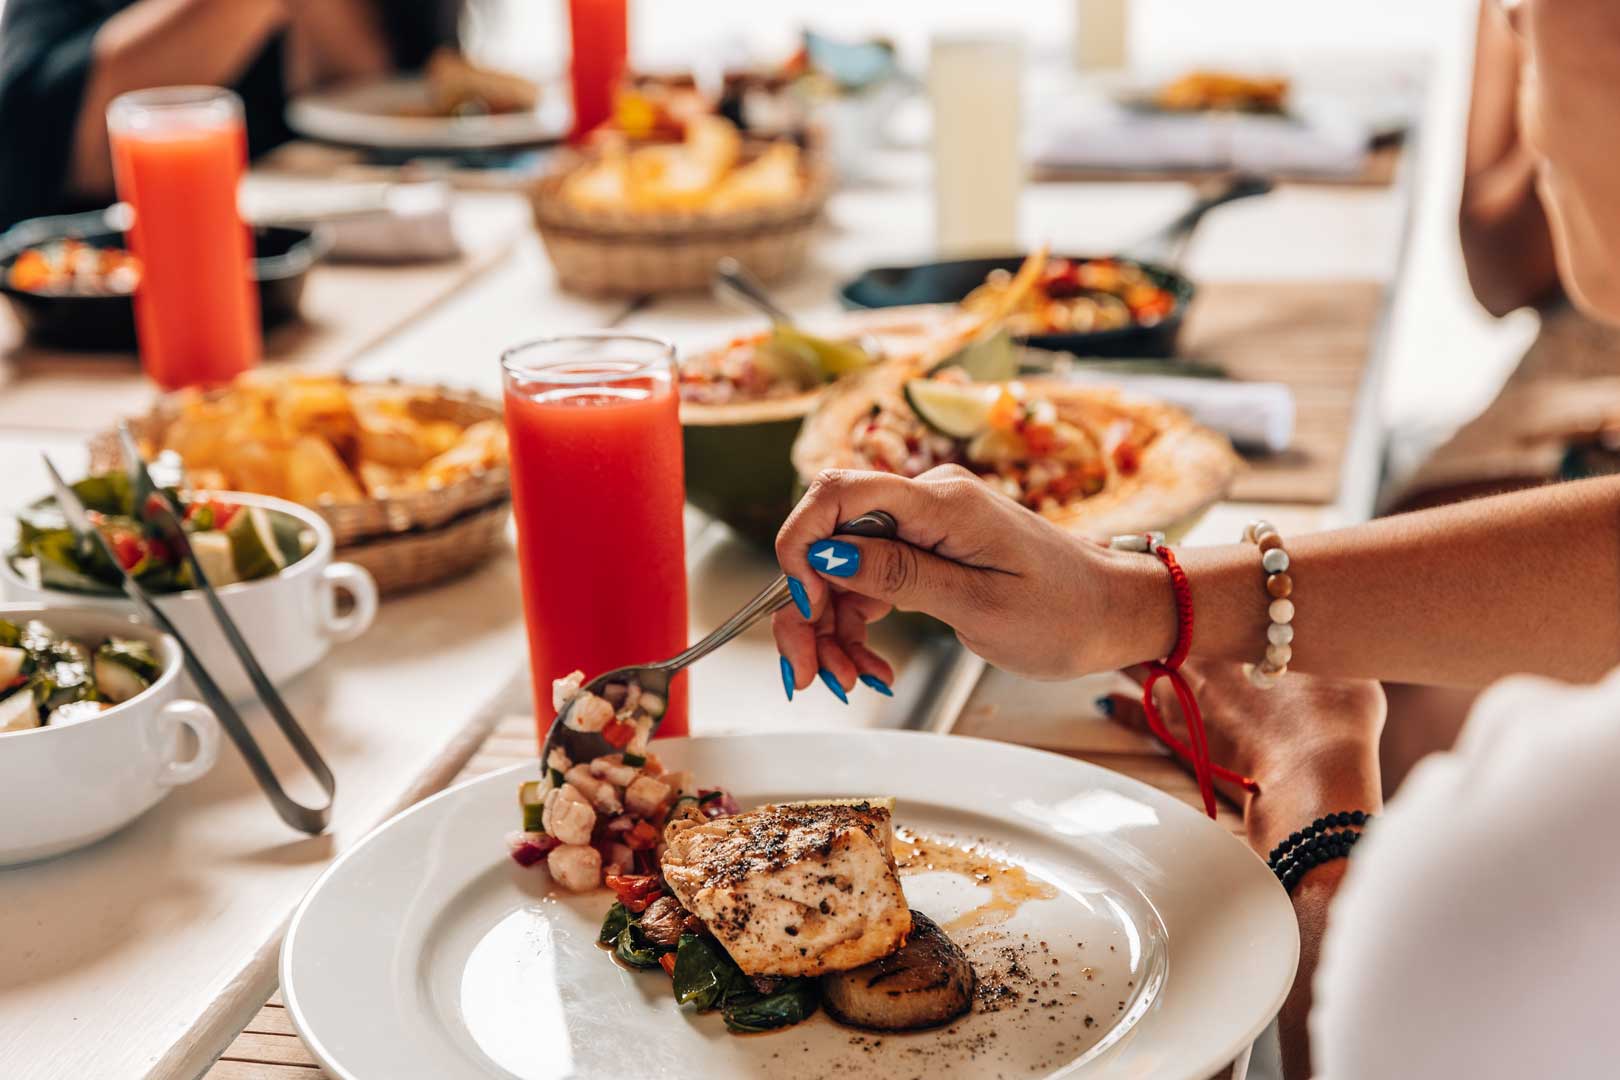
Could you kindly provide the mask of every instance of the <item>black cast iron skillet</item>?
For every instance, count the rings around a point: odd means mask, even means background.
[[[1176,268],[1186,243],[1200,220],[1212,209],[1229,202],[1266,193],[1273,187],[1265,177],[1239,175],[1218,191],[1199,200],[1162,229],[1113,259],[1142,269],[1152,282],[1173,294],[1175,304],[1169,315],[1152,325],[1134,325],[1096,332],[1031,335],[1026,340],[1030,346],[1085,356],[1130,358],[1171,356],[1194,291],[1193,283]],[[846,308],[856,309],[958,302],[981,284],[992,270],[1014,271],[1023,263],[1024,255],[1008,255],[869,269],[843,286],[838,296]],[[1098,256],[1066,256],[1078,260]]]
[[[59,239],[73,238],[95,247],[123,247],[127,245],[113,209],[79,214],[29,219],[0,235],[0,292],[9,300],[28,339],[36,344],[64,349],[134,351],[137,346],[132,303],[128,296],[36,293],[12,288],[7,282],[11,265],[22,251]],[[262,326],[266,331],[296,317],[309,270],[326,252],[330,244],[319,231],[277,226],[253,228],[255,251],[251,272],[257,285]]]

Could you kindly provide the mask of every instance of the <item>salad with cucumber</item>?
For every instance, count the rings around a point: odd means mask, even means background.
[[[144,641],[111,637],[94,645],[57,634],[46,624],[36,619],[22,624],[0,619],[0,734],[79,721],[139,695],[151,686],[162,670],[150,646]]]
[[[305,556],[314,547],[314,535],[295,517],[257,506],[241,505],[214,497],[194,498],[170,489],[169,494],[179,508],[189,542],[210,583],[217,587],[271,576]],[[71,486],[107,540],[119,565],[151,593],[180,592],[196,585],[188,565],[172,550],[157,528],[138,516],[126,476],[117,473],[87,477]],[[99,547],[78,544],[53,496],[32,503],[19,513],[17,539],[10,556],[14,569],[37,587],[96,593],[116,592],[122,581],[118,570]]]

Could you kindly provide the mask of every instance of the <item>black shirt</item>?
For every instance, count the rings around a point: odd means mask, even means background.
[[[0,23],[0,230],[26,217],[88,208],[75,203],[67,188],[67,176],[80,106],[90,69],[92,40],[103,23],[115,12],[140,0],[6,0]],[[250,156],[258,156],[292,138],[284,117],[287,95],[284,82],[283,35],[271,37],[232,86],[243,100]],[[450,0],[375,0],[382,9],[382,22],[398,69],[418,69],[436,46],[454,41],[459,4]]]

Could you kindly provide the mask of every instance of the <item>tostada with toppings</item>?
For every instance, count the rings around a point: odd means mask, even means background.
[[[944,463],[964,466],[1003,493],[1069,529],[1097,537],[1185,524],[1226,493],[1241,464],[1226,437],[1193,423],[1184,413],[1161,403],[1055,375],[1014,376],[1018,363],[1009,340],[981,341],[932,371],[898,368],[874,371],[835,387],[807,421],[793,449],[793,464],[803,485],[827,468],[855,468],[916,476]]]

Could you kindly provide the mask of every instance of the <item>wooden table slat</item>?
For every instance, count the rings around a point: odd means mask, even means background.
[[[1201,285],[1181,339],[1180,352],[1184,357],[1219,365],[1235,377],[1252,381],[1280,381],[1294,389],[1297,409],[1294,443],[1286,453],[1251,457],[1229,493],[1234,501],[1332,503],[1338,498],[1342,469],[1358,395],[1383,303],[1385,286],[1372,281],[1316,281],[1312,282],[1212,282]]]
[[[206,1074],[206,1080],[327,1080],[329,1074],[317,1066],[302,1066],[245,1061],[221,1058]]]

